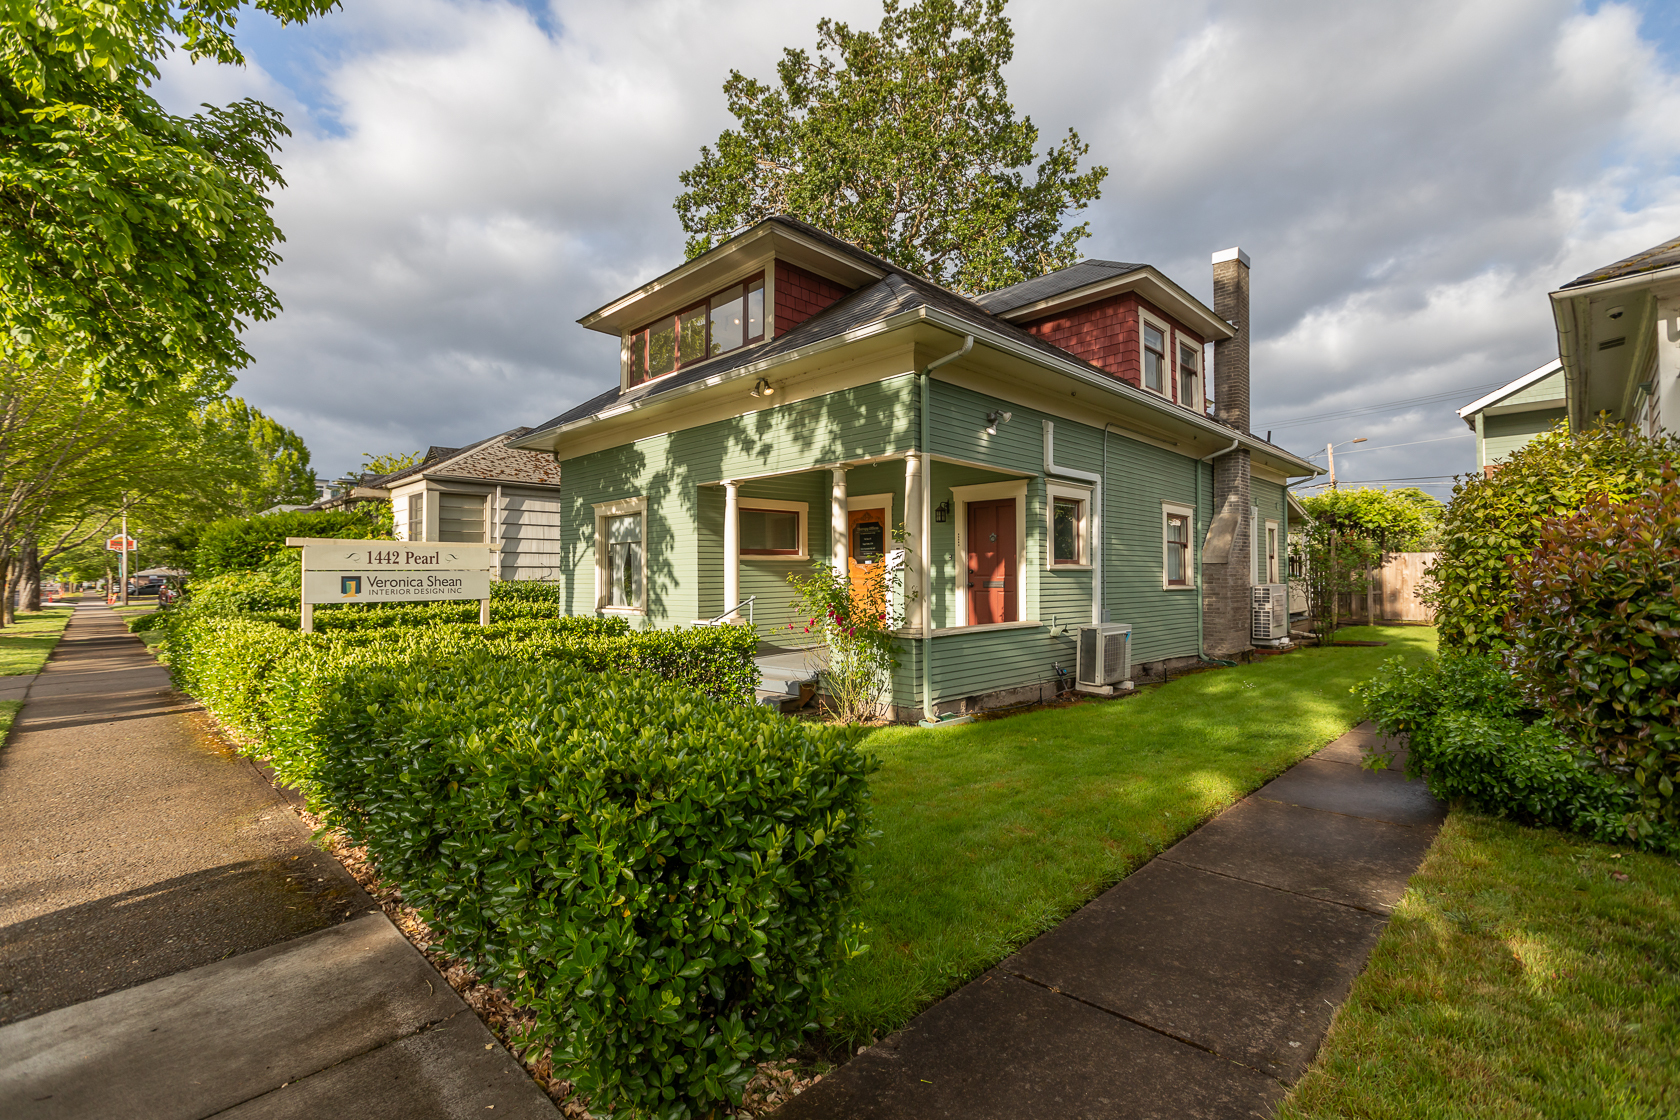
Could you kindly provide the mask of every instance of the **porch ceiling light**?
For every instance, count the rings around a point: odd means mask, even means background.
[[[1008,411],[996,410],[987,414],[987,422],[986,433],[990,435],[996,435],[1000,424],[1005,424],[1011,421],[1012,413]]]
[[[756,382],[751,392],[752,396],[761,398],[772,396],[776,390],[766,378],[761,377]]]

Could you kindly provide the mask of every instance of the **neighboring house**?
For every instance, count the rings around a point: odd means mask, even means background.
[[[490,544],[499,547],[501,579],[558,579],[562,574],[558,566],[561,549],[560,487],[561,469],[551,454],[515,448],[509,445],[531,429],[516,428],[462,448],[431,447],[419,464],[368,481],[365,487],[391,499],[397,539]]]
[[[1680,432],[1680,237],[1576,278],[1551,294],[1570,426],[1577,430],[1590,425],[1598,414],[1606,411],[1612,419],[1628,422],[1642,433]]]
[[[1561,361],[1554,360],[1459,409],[1457,413],[1476,434],[1477,467],[1485,472],[1535,437],[1567,418],[1564,375]]]
[[[608,391],[514,439],[510,445],[550,453],[561,463],[560,603],[569,614],[621,614],[639,625],[670,625],[750,612],[764,641],[794,647],[814,640],[791,610],[787,577],[827,560],[854,571],[902,548],[909,605],[901,665],[891,685],[897,715],[942,714],[1037,696],[1042,683],[1075,673],[1077,627],[1108,621],[1132,626],[1132,664],[1190,663],[1250,649],[1252,586],[1287,578],[1287,480],[1317,473],[1312,463],[1248,434],[1248,258],[1237,249],[1214,255],[1215,312],[1150,265],[1092,261],[970,300],[798,221],[773,217],[582,318],[581,324],[621,340],[621,370]],[[1215,415],[1209,415],[1207,344],[1214,344]]]

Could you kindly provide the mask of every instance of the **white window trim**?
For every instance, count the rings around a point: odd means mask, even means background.
[[[742,512],[752,509],[794,512],[798,514],[797,539],[799,543],[798,554],[784,554],[770,555],[751,553],[741,550],[738,554],[742,561],[758,563],[796,562],[809,560],[809,505],[805,502],[757,498],[742,495],[738,497],[738,510]]]
[[[1057,572],[1088,571],[1092,570],[1090,540],[1091,488],[1059,480],[1047,479],[1045,503],[1046,532],[1045,543],[1045,567],[1047,571]],[[1080,563],[1057,563],[1054,558],[1054,507],[1057,498],[1075,499],[1081,503],[1077,534],[1077,543]]]
[[[1261,561],[1263,578],[1261,582],[1268,584],[1285,582],[1284,577],[1285,571],[1283,542],[1281,532],[1280,522],[1276,520],[1265,520],[1261,541]],[[1278,568],[1278,579],[1272,579],[1269,563],[1270,559],[1266,552],[1266,543],[1273,531],[1278,534],[1277,542],[1278,550],[1277,560]]]
[[[1011,498],[1016,499],[1017,564],[1017,606],[1022,618],[1017,622],[1030,622],[1033,614],[1027,596],[1027,568],[1026,503],[1028,479],[952,487],[955,547],[953,554],[954,566],[951,589],[955,620],[953,626],[944,629],[967,628],[971,626],[968,616],[966,545],[967,507],[968,503]]]
[[[1202,405],[1206,398],[1206,387],[1203,379],[1205,371],[1205,346],[1191,337],[1175,330],[1175,342],[1173,354],[1173,394],[1175,401],[1184,407],[1198,413],[1202,413]],[[1198,394],[1198,400],[1192,404],[1182,400],[1182,350],[1187,346],[1197,354],[1195,370]]]
[[[1196,511],[1193,506],[1163,500],[1160,526],[1161,530],[1161,584],[1164,591],[1192,591],[1197,589],[1195,554]],[[1189,529],[1185,560],[1187,580],[1184,584],[1168,583],[1168,551],[1167,520],[1172,513],[1187,517]]]
[[[849,494],[847,499],[848,513],[857,510],[864,510],[876,508],[884,508],[887,512],[888,522],[892,520],[893,505],[895,495],[889,493],[885,494],[854,496]]]
[[[765,282],[765,337],[758,342],[750,343],[736,349],[743,350],[755,348],[774,339],[773,309],[774,293],[774,258],[757,265],[723,274],[722,278],[707,282],[717,285],[703,290],[715,293],[735,283],[747,284],[756,276],[762,276]],[[635,386],[629,385],[628,340],[638,328],[625,327],[621,329],[620,373],[620,393],[627,393],[692,369],[704,362],[723,355],[711,355],[692,364],[646,380]],[[641,321],[644,326],[666,314],[673,315],[684,308],[693,306],[695,299],[691,294],[684,301],[673,305],[663,314],[649,314]],[[733,355],[736,350],[726,352]]]
[[[639,496],[610,502],[594,504],[595,524],[595,600],[597,613],[612,615],[645,615],[648,592],[647,567],[649,548],[645,497]],[[641,603],[634,607],[607,606],[608,570],[608,551],[606,545],[606,522],[611,518],[636,514],[642,517],[641,580]]]
[[[1146,391],[1171,401],[1175,395],[1172,381],[1176,372],[1175,333],[1170,324],[1147,311],[1140,308],[1139,345],[1139,385]],[[1161,331],[1165,348],[1163,377],[1165,382],[1164,391],[1151,390],[1147,384],[1145,333],[1143,328],[1146,323],[1155,327]]]

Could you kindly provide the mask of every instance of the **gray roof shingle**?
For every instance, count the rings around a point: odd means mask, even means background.
[[[1680,264],[1680,236],[1646,250],[1587,273],[1563,285],[1561,291],[1637,274],[1654,271]]]
[[[507,447],[510,441],[531,432],[529,427],[519,427],[460,448],[431,447],[421,463],[372,480],[365,484],[384,489],[417,476],[434,475],[458,478],[482,479],[487,482],[521,482],[548,485],[560,485],[561,469],[547,453]]]
[[[974,301],[988,311],[997,315],[1147,267],[1143,264],[1087,259],[1069,267],[978,296]]]

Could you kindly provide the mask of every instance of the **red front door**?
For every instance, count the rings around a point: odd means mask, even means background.
[[[1016,521],[1015,498],[972,503],[968,505],[968,549],[969,623],[974,625],[1018,621]]]

